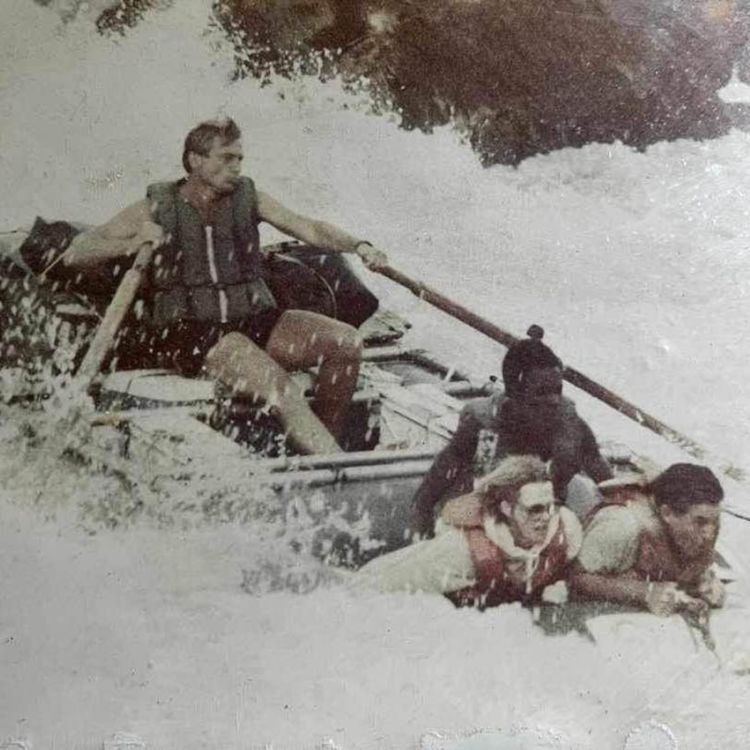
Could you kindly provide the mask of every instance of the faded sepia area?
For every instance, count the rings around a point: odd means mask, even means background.
[[[200,748],[496,750],[507,748],[743,748],[750,728],[750,577],[750,339],[745,322],[750,318],[750,5],[741,0],[4,0],[0,30],[0,469],[0,748]],[[357,584],[360,565],[412,541],[412,498],[437,453],[448,443],[467,400],[499,391],[506,346],[535,323],[569,371],[564,389],[618,477],[648,477],[677,461],[706,464],[725,491],[719,549],[727,602],[695,627],[678,617],[600,615],[571,625],[555,603],[463,609],[436,593],[372,590]],[[100,361],[88,375],[82,363],[131,262],[116,260],[92,272],[57,257],[78,235],[146,197],[147,186],[183,177],[183,141],[200,121],[229,117],[242,129],[243,174],[290,210],[341,229],[351,274],[331,279],[315,265],[301,276],[276,259],[274,295],[280,299],[307,283],[305,301],[359,328],[365,340],[364,364],[340,440],[343,454],[303,456],[274,409],[217,388],[205,374],[189,378],[143,356],[149,297],[129,301]],[[267,222],[260,229],[264,246],[290,239]],[[388,255],[385,269],[367,258],[369,244]],[[309,372],[295,381],[312,393]]]

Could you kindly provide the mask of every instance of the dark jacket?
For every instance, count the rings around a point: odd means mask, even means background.
[[[545,461],[552,460],[552,479],[556,496],[564,500],[567,483],[577,472],[584,472],[597,482],[612,477],[611,469],[600,453],[592,430],[578,415],[573,402],[565,398],[556,404],[531,405],[497,392],[491,396],[470,401],[462,410],[457,429],[448,445],[437,456],[415,495],[415,530],[423,534],[431,534],[434,526],[434,509],[443,501],[472,490],[474,477],[489,474],[506,455],[535,454]]]

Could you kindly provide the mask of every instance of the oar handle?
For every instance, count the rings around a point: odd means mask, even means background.
[[[719,468],[721,472],[736,480],[745,478],[745,473],[737,467],[712,457],[708,451],[695,441],[666,424],[590,378],[576,369],[568,366],[563,370],[563,377],[573,385],[618,411],[620,413],[664,438],[699,460],[709,460]],[[373,270],[412,291],[415,295],[508,348],[520,339],[425,284],[410,277],[391,266],[373,267]]]
[[[103,319],[77,372],[77,376],[88,387],[99,372],[112,346],[116,336],[135,298],[153,254],[154,250],[154,244],[149,242],[141,246],[131,267],[125,274],[114,296],[107,309]]]

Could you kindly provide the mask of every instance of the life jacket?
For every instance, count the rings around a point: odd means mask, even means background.
[[[655,523],[642,529],[639,536],[637,557],[635,564],[631,570],[639,579],[652,582],[675,582],[685,590],[690,590],[698,585],[703,575],[713,562],[713,550],[700,558],[687,562],[682,559],[665,533],[660,520],[655,517]],[[604,508],[614,506],[626,506],[636,503],[642,504],[648,502],[647,496],[637,487],[627,486],[616,490],[590,512],[588,519]]]
[[[153,208],[154,220],[161,226],[168,238],[168,242],[157,250],[151,265],[150,283],[152,300],[151,320],[154,327],[162,327],[176,321],[196,321],[212,323],[238,323],[275,310],[276,302],[265,281],[265,260],[260,250],[258,226],[257,197],[253,181],[242,177],[233,192],[220,198],[215,206],[212,224],[206,224],[196,209],[179,194],[182,181],[151,184],[147,190],[147,199]]]
[[[476,582],[472,585],[446,595],[458,606],[475,606],[481,609],[515,601],[531,603],[539,600],[544,588],[564,578],[571,556],[571,545],[563,518],[559,514],[550,521],[555,524],[543,548],[535,555],[530,555],[525,559],[513,558],[489,537],[481,523],[464,529],[475,571]],[[520,564],[525,568],[522,575],[514,575],[509,567]]]

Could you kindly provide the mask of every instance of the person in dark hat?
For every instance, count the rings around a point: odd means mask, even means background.
[[[717,478],[706,466],[677,462],[649,482],[620,485],[608,490],[605,501],[591,513],[585,528],[583,544],[570,583],[576,598],[633,606],[665,616],[678,612],[699,614],[710,607],[720,607],[724,600],[724,587],[713,571],[714,550],[720,526],[720,505],[723,498],[723,490]]]
[[[529,454],[551,462],[551,476],[556,497],[561,501],[565,500],[570,480],[581,471],[598,483],[612,476],[610,467],[600,453],[593,431],[579,416],[572,401],[562,396],[562,362],[542,340],[544,331],[536,324],[528,330],[528,337],[510,347],[503,361],[502,372],[505,390],[484,398],[472,400],[462,410],[457,429],[448,445],[437,456],[414,496],[413,530],[423,536],[432,536],[436,509],[446,500],[471,491],[475,478],[488,474],[508,455]]]

